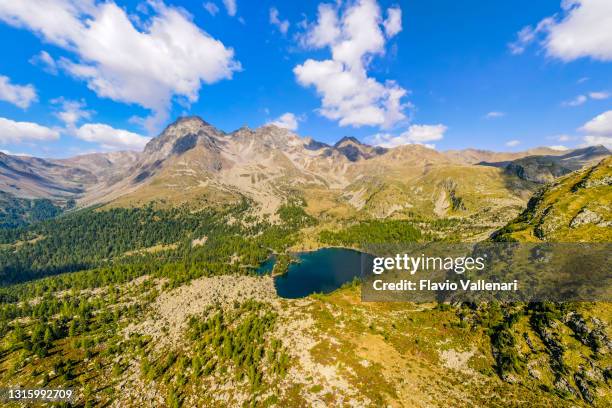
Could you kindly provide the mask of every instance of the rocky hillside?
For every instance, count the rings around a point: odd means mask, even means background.
[[[609,150],[605,147],[600,145],[574,150],[568,153],[561,155],[552,155],[530,156],[525,157],[508,162],[489,163],[485,162],[479,163],[483,165],[490,165],[503,168],[507,174],[514,175],[522,179],[538,183],[545,183],[550,182],[557,178],[587,166],[595,164],[611,154]]]
[[[26,156],[12,156],[0,152],[0,191],[11,194],[18,198],[25,198],[30,199],[41,198],[64,201],[70,198],[80,198],[95,185],[112,183],[117,182],[116,178],[126,171],[135,160],[138,154],[129,152],[101,153],[78,156],[68,159],[44,159]]]
[[[612,314],[607,302],[579,303],[548,303],[519,304],[503,306],[504,322],[496,327],[491,338],[492,349],[498,363],[498,371],[506,381],[520,383],[527,387],[537,387],[552,391],[568,401],[577,400],[593,406],[609,406],[611,395],[609,380],[612,346]],[[574,172],[544,186],[529,202],[526,210],[515,220],[494,234],[493,239],[499,241],[529,242],[533,241],[562,242],[612,242],[612,219],[610,206],[612,202],[612,157],[608,157],[597,164]],[[481,305],[473,316],[478,320],[486,310],[487,306]]]
[[[526,209],[517,219],[495,234],[495,238],[499,240],[537,241],[543,240],[571,242],[592,241],[608,242],[611,238],[610,231],[612,224],[612,157],[609,156],[596,165],[580,170],[565,176],[543,187],[529,202]]]

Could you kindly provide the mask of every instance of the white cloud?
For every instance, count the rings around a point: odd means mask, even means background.
[[[519,55],[523,53],[528,45],[535,37],[534,31],[530,26],[526,26],[521,29],[517,34],[517,38],[515,41],[508,44],[508,49],[509,47],[511,53],[515,55]]]
[[[274,120],[266,124],[273,125],[293,131],[297,130],[299,118],[292,113],[288,112],[282,115]]]
[[[592,119],[585,124],[580,129],[578,129],[587,134],[584,137],[584,145],[603,145],[609,148],[612,148],[612,110],[608,110]]]
[[[189,103],[197,101],[202,83],[213,83],[232,76],[233,72],[240,69],[240,64],[234,60],[234,51],[199,28],[183,10],[167,6],[161,1],[151,2],[153,11],[140,29],[135,27],[124,10],[111,1],[98,3],[72,0],[26,0],[20,1],[0,0],[0,19],[17,27],[24,27],[37,33],[46,41],[74,53],[76,60],[62,59],[60,65],[75,77],[85,80],[90,88],[99,96],[121,102],[138,104],[152,111],[154,115],[147,123],[151,131],[165,119],[173,97],[184,97]]]
[[[572,107],[579,106],[583,104],[588,100],[587,96],[583,95],[579,95],[574,98],[574,99],[567,101],[563,102],[562,105]]]
[[[539,22],[535,27],[529,26],[524,27],[517,33],[517,37],[516,41],[509,44],[508,45],[512,54],[518,55],[523,53],[529,44],[535,40],[538,36],[541,33],[548,29],[554,22],[554,17],[547,17]]]
[[[507,114],[505,112],[495,111],[490,111],[492,112],[488,112],[485,116],[486,119],[493,119],[503,117]]]
[[[600,135],[607,135],[612,136],[612,110],[608,110],[592,119],[579,129],[585,132]]]
[[[551,145],[553,146],[549,146],[547,147],[553,150],[562,151],[570,150],[565,146],[561,145]]]
[[[308,31],[301,37],[302,45],[315,48],[320,48],[331,45],[337,41],[341,34],[341,30],[339,24],[337,12],[333,5],[323,3],[318,6],[318,20],[316,24],[308,29]]]
[[[237,12],[237,5],[236,0],[223,0],[223,3],[225,7],[228,14],[228,15],[233,16],[235,16]]]
[[[601,91],[599,92],[591,92],[590,91],[589,96],[591,99],[600,100],[604,100],[610,98],[611,94],[608,92]]]
[[[563,106],[568,106],[572,107],[579,106],[587,102],[589,98],[593,100],[604,100],[610,98],[610,93],[602,91],[597,92],[591,92],[586,95],[577,95],[574,99],[562,103]]]
[[[589,146],[602,145],[608,148],[608,149],[612,149],[612,136],[604,136],[588,135],[584,137],[584,142],[583,146]]]
[[[367,74],[367,69],[372,58],[385,53],[385,37],[382,32],[384,28],[380,8],[375,0],[360,0],[340,10],[329,4],[319,4],[317,22],[307,27],[306,33],[301,36],[301,45],[315,49],[329,47],[332,59],[320,60],[309,59],[294,68],[294,73],[299,84],[305,87],[314,86],[322,100],[319,112],[322,116],[338,121],[341,126],[358,126],[368,125],[389,128],[406,119],[405,111],[410,105],[401,101],[408,92],[393,81],[379,82]]]
[[[518,140],[510,140],[505,143],[506,146],[511,147],[515,147],[522,143]]]
[[[565,61],[571,61],[585,56],[596,60],[607,61],[612,60],[612,1],[608,0],[563,0],[561,3],[562,11],[539,22],[535,27],[529,26],[525,27],[518,32],[516,41],[508,45],[513,54],[521,54],[531,42],[539,40],[547,55]]]
[[[37,101],[37,95],[34,86],[30,84],[26,85],[20,85],[12,84],[10,78],[6,76],[0,75],[0,100],[6,101],[19,107],[25,109],[29,107],[31,103]]]
[[[121,129],[116,129],[108,125],[99,123],[86,124],[76,129],[75,136],[85,141],[99,144],[103,148],[107,150],[119,150],[123,149],[136,150],[141,150],[150,139],[134,133]]]
[[[398,136],[387,133],[379,133],[368,138],[368,142],[374,145],[390,148],[408,144],[423,144],[428,147],[435,148],[435,146],[430,144],[425,143],[443,139],[445,133],[448,128],[444,125],[438,124],[436,125],[412,125],[405,131]]]
[[[394,7],[387,9],[387,19],[383,23],[384,28],[386,36],[390,38],[394,36],[399,33],[402,29],[402,10],[398,7]]]
[[[63,122],[64,122],[69,129],[74,127],[81,119],[88,119],[91,117],[92,111],[84,109],[86,105],[84,101],[79,101],[69,100],[62,98],[58,98],[51,101],[52,103],[57,104],[61,106],[61,110],[56,113],[56,116]]]
[[[214,16],[219,12],[219,8],[218,7],[215,3],[211,2],[207,2],[203,4],[204,9],[209,12],[212,16]]]
[[[59,131],[31,122],[20,122],[0,117],[0,143],[18,143],[28,141],[44,141],[55,140],[60,137]]]
[[[29,62],[34,65],[42,66],[43,70],[48,73],[53,75],[57,75],[58,71],[57,63],[50,54],[46,51],[42,50],[37,54],[30,58]]]
[[[279,17],[279,12],[275,7],[271,7],[269,11],[269,20],[271,24],[277,27],[282,34],[286,34],[289,28],[290,24],[288,20],[281,20]]]
[[[557,135],[549,137],[547,138],[549,139],[556,140],[560,142],[564,142],[569,141],[574,139],[576,138],[565,134],[560,134],[562,135]]]

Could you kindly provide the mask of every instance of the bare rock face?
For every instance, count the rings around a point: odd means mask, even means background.
[[[606,221],[602,218],[602,216],[584,207],[572,220],[570,223],[570,228],[576,228],[582,225],[589,224],[593,224],[601,227],[605,227],[612,226],[612,222]]]

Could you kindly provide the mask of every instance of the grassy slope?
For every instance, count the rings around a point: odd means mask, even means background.
[[[597,165],[570,174],[546,186],[530,200],[528,207],[518,218],[501,230],[496,238],[501,240],[536,241],[540,240],[566,242],[611,242],[610,227],[605,226],[605,222],[612,222],[612,212],[610,208],[612,201],[612,157],[608,157]],[[599,215],[602,220],[598,223],[587,223],[572,228],[570,224],[580,212],[585,210],[589,210]]]

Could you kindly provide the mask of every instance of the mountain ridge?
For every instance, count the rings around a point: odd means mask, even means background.
[[[612,153],[603,145],[596,145],[583,148],[579,148],[558,156],[552,155],[536,155],[523,157],[515,160],[498,162],[495,163],[483,162],[477,164],[482,165],[488,165],[503,168],[509,174],[513,174],[525,180],[532,181],[538,183],[545,183],[550,182],[557,178],[589,165],[593,165]]]
[[[157,137],[151,139],[140,153],[113,152],[79,156],[67,159],[10,159],[14,162],[20,161],[40,178],[41,187],[31,181],[32,198],[76,199],[80,207],[99,204],[115,206],[142,205],[152,201],[172,203],[187,203],[197,200],[220,204],[246,198],[254,202],[263,215],[272,216],[287,197],[299,196],[307,200],[309,210],[316,214],[331,211],[354,215],[363,212],[375,217],[386,217],[410,211],[429,216],[467,216],[477,211],[477,198],[494,212],[518,211],[537,184],[495,166],[476,166],[483,158],[517,160],[538,153],[556,157],[572,153],[539,148],[521,152],[507,153],[473,149],[439,151],[417,144],[386,148],[368,145],[351,136],[345,136],[332,146],[273,125],[267,125],[254,129],[243,127],[228,133],[218,129],[198,116],[186,116],[171,122]],[[9,181],[16,178],[5,166],[0,168],[0,187],[17,196],[25,190],[16,188],[8,191]],[[457,206],[457,199],[462,199],[462,206]],[[470,204],[470,195],[477,196]]]

